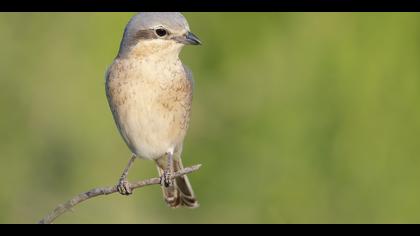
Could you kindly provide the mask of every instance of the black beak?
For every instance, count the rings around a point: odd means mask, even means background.
[[[202,44],[200,40],[197,36],[190,32],[187,32],[184,36],[180,37],[177,37],[176,40],[178,42],[187,45],[200,45]]]

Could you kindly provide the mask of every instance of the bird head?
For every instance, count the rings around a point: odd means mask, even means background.
[[[178,55],[181,49],[185,45],[201,45],[201,40],[190,31],[188,22],[182,14],[178,12],[145,12],[143,13],[139,13],[133,16],[126,26],[120,48],[119,56],[138,56],[174,54]]]

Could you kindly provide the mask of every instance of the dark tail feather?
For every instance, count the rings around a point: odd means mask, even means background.
[[[166,187],[162,186],[162,189],[165,201],[169,207],[173,208],[177,208],[183,206],[189,208],[196,208],[200,205],[196,199],[190,183],[187,176],[185,175],[175,179],[174,185],[170,187]],[[184,169],[180,158],[174,161],[174,172]],[[159,176],[162,176],[164,171],[162,167],[162,163],[157,162],[158,166]]]
[[[180,194],[176,186],[176,185],[168,187],[162,186],[162,190],[165,202],[166,202],[168,206],[172,208],[176,208],[180,206],[181,204],[181,199]],[[159,176],[163,176],[164,172],[164,170],[158,166],[157,167],[159,174]]]
[[[199,207],[199,204],[196,198],[189,180],[187,175],[185,175],[180,177],[176,178],[176,185],[178,189],[178,191],[180,195],[182,206],[184,206],[188,208],[195,208]],[[174,160],[174,171],[176,172],[183,169],[183,167],[181,159],[177,159],[179,160]]]

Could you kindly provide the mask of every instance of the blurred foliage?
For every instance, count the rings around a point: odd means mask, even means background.
[[[420,14],[413,13],[185,13],[191,28],[205,43],[200,47],[186,47],[180,56],[193,71],[196,83],[192,122],[184,147],[184,165],[203,163],[203,169],[189,176],[201,204],[199,210],[168,209],[163,201],[159,187],[148,187],[136,192],[130,197],[115,195],[100,198],[84,203],[59,219],[56,223],[403,223],[420,223],[420,157],[420,65]],[[0,223],[34,223],[57,205],[75,194],[93,187],[106,186],[116,183],[130,155],[115,126],[104,95],[104,72],[116,55],[124,27],[132,13],[1,13],[0,18],[1,37],[0,78]],[[133,181],[158,175],[153,162],[138,161],[128,177]]]

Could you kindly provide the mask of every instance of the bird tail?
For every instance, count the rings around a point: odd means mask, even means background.
[[[176,178],[173,185],[169,187],[162,186],[163,195],[165,200],[169,207],[174,208],[182,207],[193,208],[197,208],[199,205],[187,176],[184,175]],[[175,158],[174,161],[174,173],[183,169],[181,158]],[[163,176],[165,166],[159,161],[157,166],[159,174],[159,176]]]

